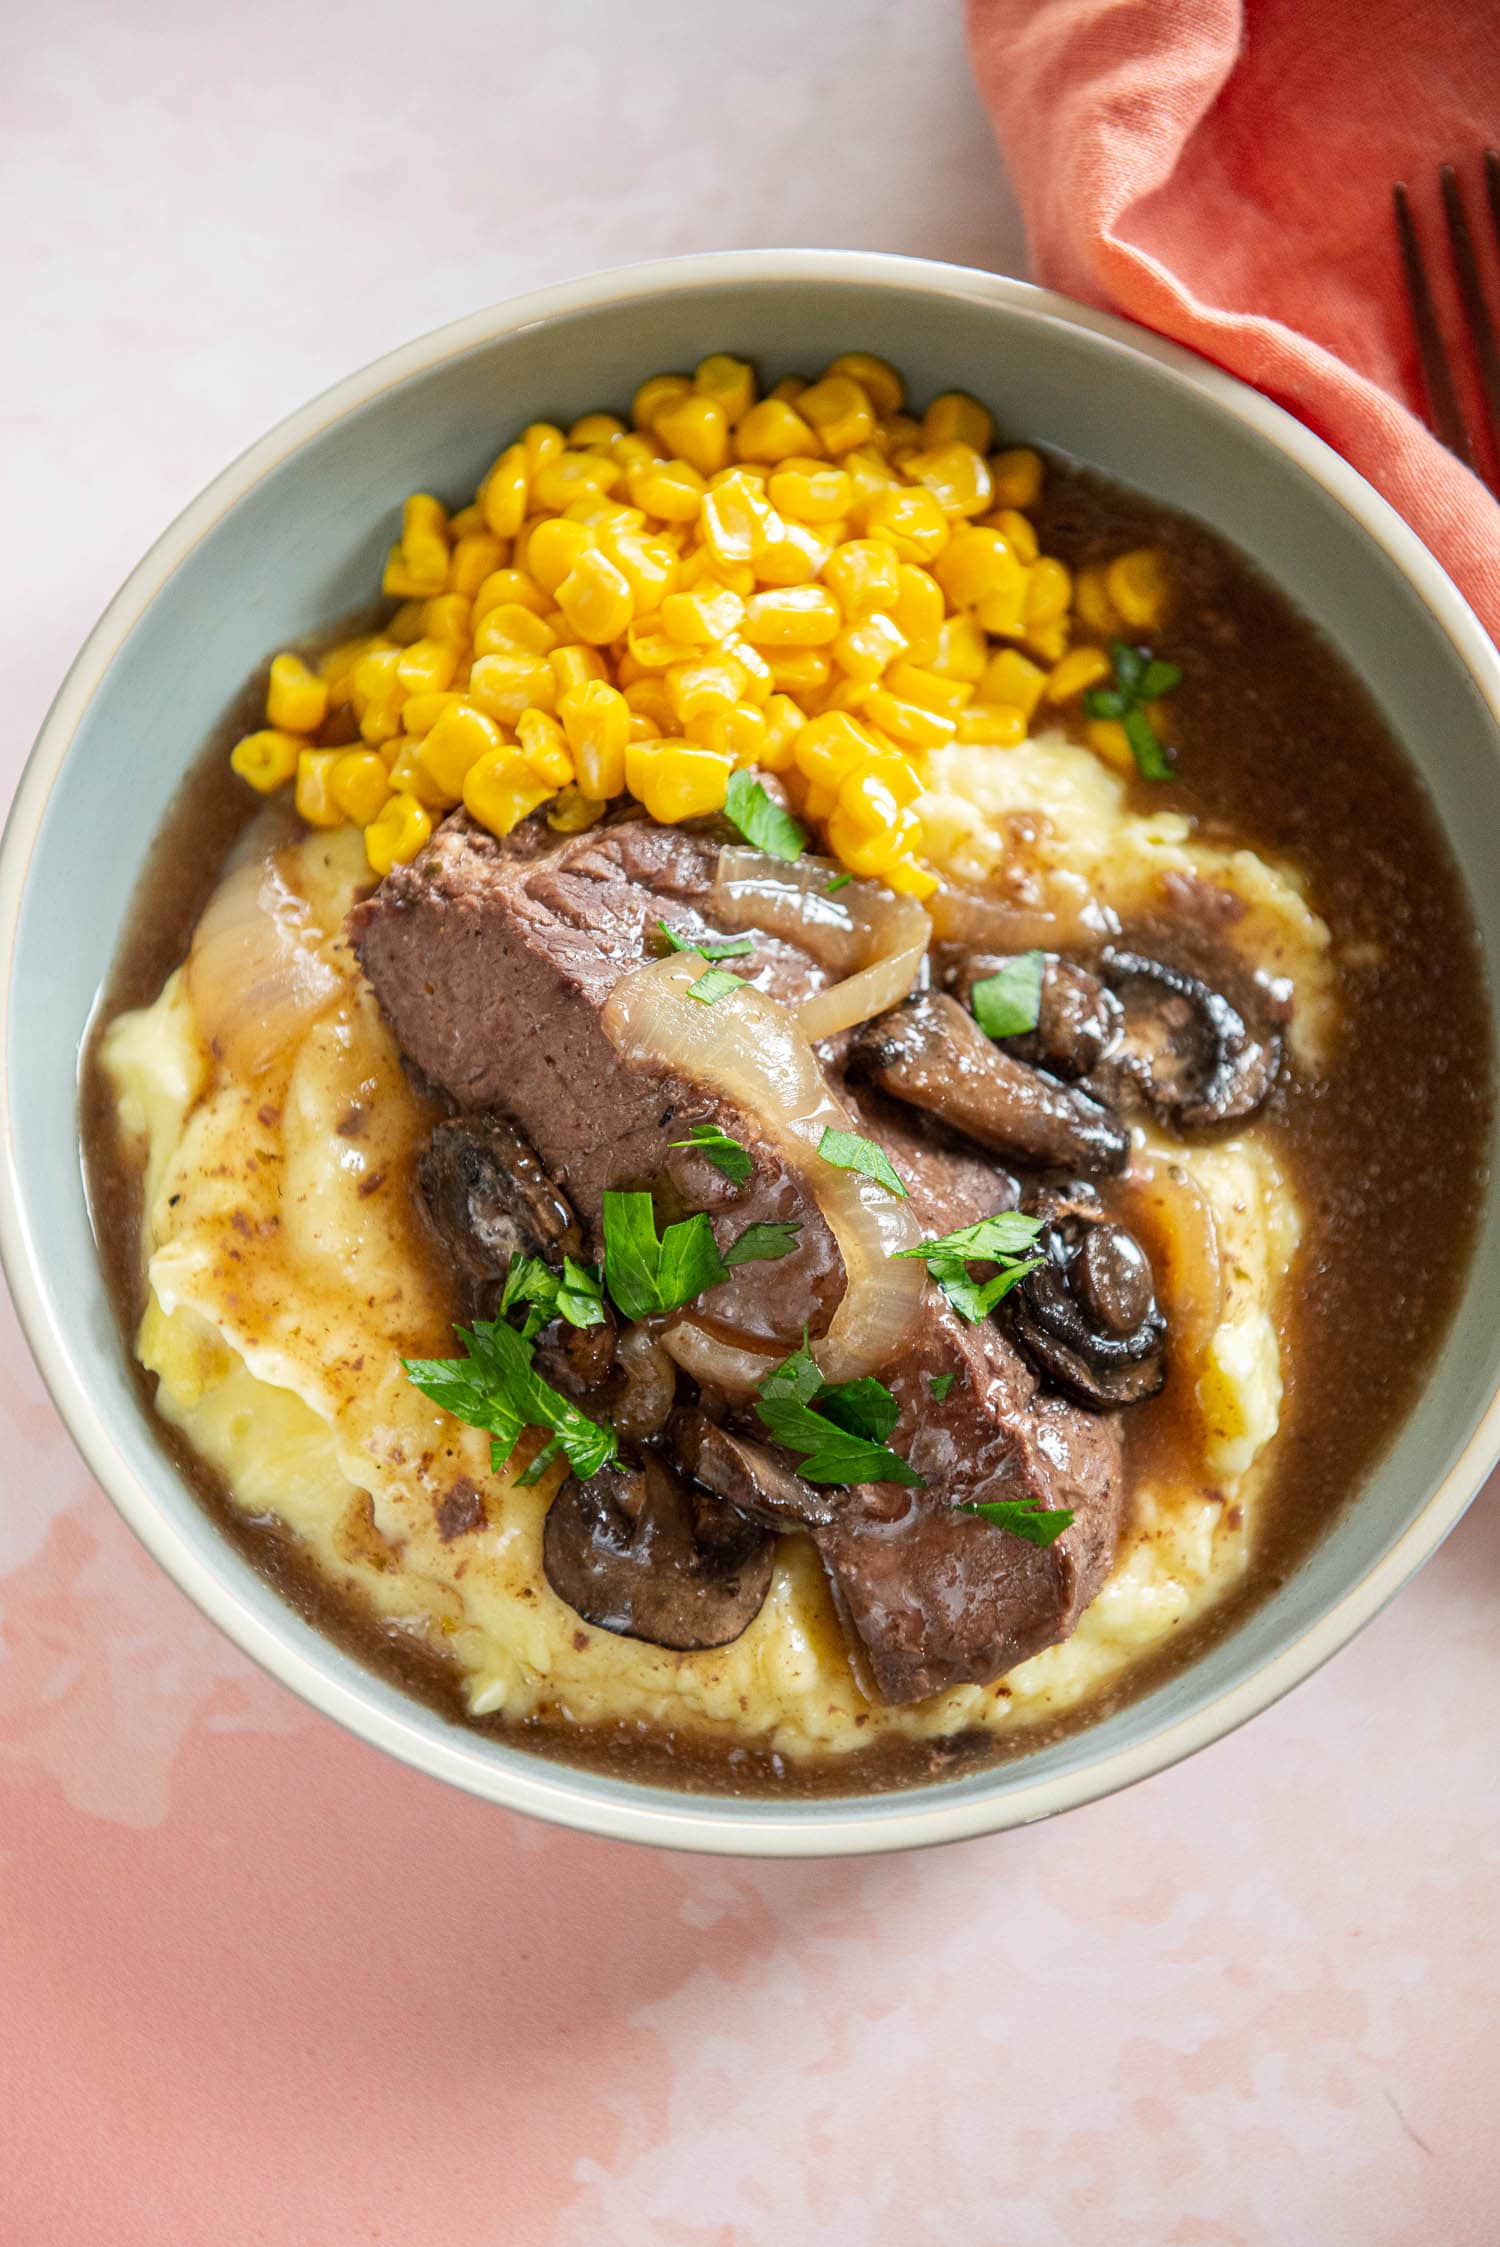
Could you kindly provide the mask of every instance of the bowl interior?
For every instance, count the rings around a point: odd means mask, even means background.
[[[986,400],[1004,431],[1066,449],[1225,533],[1284,586],[1362,675],[1421,767],[1457,853],[1492,959],[1500,945],[1500,761],[1492,712],[1445,628],[1374,533],[1283,450],[1274,413],[1240,418],[1224,382],[1019,284],[897,261],[782,256],[595,282],[563,303],[496,314],[399,359],[393,379],[364,380],[299,417],[290,447],[271,439],[200,503],[196,536],[140,614],[133,613],[171,562],[170,536],[96,635],[55,715],[6,840],[7,893],[24,877],[9,975],[4,1070],[10,1124],[7,1253],[26,1322],[49,1379],[98,1473],[178,1580],[256,1655],[333,1714],[423,1767],[512,1803],[600,1830],[737,1850],[887,1847],[1031,1818],[1150,1768],[1256,1706],[1308,1665],[1306,1637],[1409,1536],[1424,1547],[1468,1493],[1450,1492],[1441,1522],[1412,1523],[1474,1436],[1500,1380],[1500,1232],[1492,1187],[1463,1310],[1418,1407],[1364,1491],[1292,1580],[1233,1635],[1157,1691],[1095,1727],[1011,1765],[909,1794],[798,1804],[696,1800],[551,1765],[448,1725],[356,1667],[288,1610],[220,1538],[157,1448],[120,1355],[98,1270],[75,1150],[78,1051],[147,850],[179,779],[236,694],[277,646],[342,617],[369,596],[404,493],[426,487],[458,502],[521,423],[627,404],[641,377],[721,348],[752,356],[770,376],[817,367],[842,348],[871,348],[900,364],[917,394],[960,385]],[[48,762],[72,741],[35,824]]]

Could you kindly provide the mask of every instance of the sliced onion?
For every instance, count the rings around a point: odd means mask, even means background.
[[[1118,1198],[1125,1221],[1137,1232],[1153,1263],[1161,1304],[1168,1317],[1170,1345],[1190,1365],[1205,1353],[1223,1316],[1226,1287],[1214,1210],[1207,1194],[1183,1166],[1169,1158],[1137,1150],[1127,1171],[1117,1180],[1110,1199]]]
[[[624,1376],[624,1395],[611,1415],[617,1431],[629,1441],[640,1441],[659,1433],[669,1417],[675,1400],[676,1368],[661,1341],[644,1327],[632,1326],[623,1333],[617,1346],[617,1359]]]
[[[1059,869],[1042,877],[1047,902],[1037,906],[1015,904],[1001,897],[944,883],[929,901],[930,922],[938,939],[1000,953],[1017,953],[1033,950],[1053,951],[1093,944],[1119,931],[1116,916],[1097,901],[1080,876]]]
[[[852,880],[830,898],[826,885],[839,871],[827,860],[805,858],[790,864],[768,858],[764,852],[733,846],[720,852],[712,902],[714,917],[729,929],[759,928],[795,942],[845,979],[803,1001],[797,1017],[807,1037],[816,1042],[890,1009],[908,995],[925,958],[932,931],[928,915],[917,901],[870,882]]]
[[[695,1319],[683,1318],[664,1330],[660,1343],[676,1364],[703,1385],[716,1387],[735,1397],[752,1395],[783,1356],[779,1351],[769,1353],[732,1342]]]
[[[339,994],[344,979],[330,960],[307,905],[288,883],[276,854],[247,857],[231,868],[211,897],[197,925],[187,966],[187,986],[203,1037],[225,1068],[240,1080],[253,1083]]]
[[[846,1289],[826,1335],[814,1346],[814,1356],[829,1380],[856,1378],[889,1365],[913,1335],[920,1313],[926,1273],[919,1259],[894,1260],[896,1251],[917,1246],[922,1236],[909,1207],[870,1179],[823,1162],[816,1150],[825,1129],[850,1130],[853,1118],[827,1085],[799,1015],[750,986],[711,1006],[686,996],[702,967],[688,955],[676,955],[636,969],[618,982],[603,1012],[605,1032],[628,1061],[660,1068],[711,1089],[752,1115],[786,1165],[800,1175],[832,1232],[845,1266]]]

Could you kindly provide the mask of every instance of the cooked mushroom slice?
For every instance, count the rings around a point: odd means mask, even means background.
[[[761,1445],[730,1432],[699,1411],[678,1414],[670,1432],[676,1456],[687,1472],[751,1519],[772,1530],[823,1527],[834,1519],[834,1505],[829,1493],[810,1484]]]
[[[497,1115],[458,1117],[437,1125],[417,1166],[418,1185],[430,1217],[453,1261],[476,1315],[489,1315],[513,1255],[536,1256],[556,1264],[564,1253],[582,1257],[582,1237],[573,1210],[543,1169],[531,1145],[520,1132]]]
[[[568,1477],[547,1514],[543,1543],[544,1570],[554,1591],[587,1622],[610,1632],[679,1651],[717,1647],[737,1639],[759,1611],[770,1583],[775,1546],[765,1530],[713,1494],[680,1478],[661,1460],[647,1453],[638,1461],[604,1469],[586,1481]]]
[[[850,1068],[868,1076],[885,1092],[930,1112],[981,1145],[1009,1159],[1035,1167],[1095,1175],[1123,1170],[1129,1158],[1129,1133],[1099,1102],[1015,1058],[989,1040],[957,1000],[945,994],[929,993],[912,999],[872,1023],[859,1035],[851,1052]]]
[[[1109,1052],[1119,1034],[1123,1017],[1121,1004],[1109,987],[1084,967],[1049,953],[1044,960],[1036,1029],[1001,1041],[1004,1050],[1069,1082],[1087,1076]],[[975,952],[964,957],[958,967],[953,986],[960,1000],[971,1008],[973,987],[1012,964],[1007,957]]]
[[[1283,1056],[1279,1032],[1254,1033],[1237,1007],[1197,976],[1144,955],[1109,948],[1099,954],[1098,968],[1125,1010],[1121,1039],[1095,1072],[1094,1085],[1111,1096],[1134,1094],[1162,1120],[1178,1130],[1192,1130],[1248,1117],[1264,1103],[1275,1083]]]
[[[1087,1189],[1068,1196],[1043,1197],[1041,1208],[1050,1212],[1037,1244],[1046,1260],[1026,1275],[1009,1299],[1009,1323],[1017,1341],[1042,1374],[1082,1404],[1108,1409],[1140,1401],[1158,1392],[1165,1378],[1166,1323],[1156,1303],[1153,1272],[1145,1252],[1130,1231],[1106,1218]]]

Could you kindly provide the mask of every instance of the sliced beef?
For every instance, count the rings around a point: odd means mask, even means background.
[[[844,1286],[839,1252],[801,1178],[784,1167],[752,1118],[681,1078],[625,1064],[603,1031],[599,1015],[619,976],[655,954],[658,917],[686,938],[712,933],[709,898],[718,846],[713,839],[632,819],[542,847],[534,825],[499,843],[461,816],[449,821],[413,866],[397,869],[350,920],[356,948],[404,1053],[463,1109],[501,1112],[523,1131],[595,1242],[604,1188],[673,1181],[688,1206],[709,1208],[722,1243],[753,1221],[785,1217],[801,1225],[798,1248],[781,1261],[742,1265],[704,1304],[725,1327],[786,1349],[825,1328]],[[888,1484],[819,1490],[807,1521],[874,1690],[890,1701],[911,1701],[960,1682],[987,1681],[1069,1632],[1109,1567],[1123,1503],[1118,1422],[1038,1392],[1037,1378],[997,1325],[964,1326],[934,1290],[918,1343],[883,1374],[902,1411],[892,1442],[927,1479],[916,1491]],[[837,1050],[827,1066],[862,1127],[890,1150],[924,1231],[940,1234],[1017,1201],[1016,1179],[918,1110],[896,1106],[870,1083],[844,1083]],[[829,979],[797,946],[766,938],[735,970],[792,1005]],[[1041,1550],[957,1508],[968,1502],[1011,1498],[1075,1511],[1072,1526]],[[743,1189],[674,1142],[710,1119],[751,1148],[756,1171]],[[754,1441],[753,1413],[739,1432]]]

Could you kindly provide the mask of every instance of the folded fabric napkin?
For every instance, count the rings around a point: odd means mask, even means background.
[[[1405,178],[1412,190],[1447,337],[1460,335],[1435,187],[1436,165],[1452,160],[1465,182],[1475,234],[1490,237],[1478,165],[1484,145],[1500,140],[1500,7],[1491,0],[968,0],[974,67],[1026,216],[1037,277],[1072,296],[1114,308],[1213,359],[1282,403],[1344,455],[1392,502],[1455,578],[1493,637],[1500,639],[1500,510],[1483,484],[1435,441],[1413,412],[1422,394],[1389,198],[1392,182]],[[1498,270],[1487,238],[1480,247],[1490,281]]]

